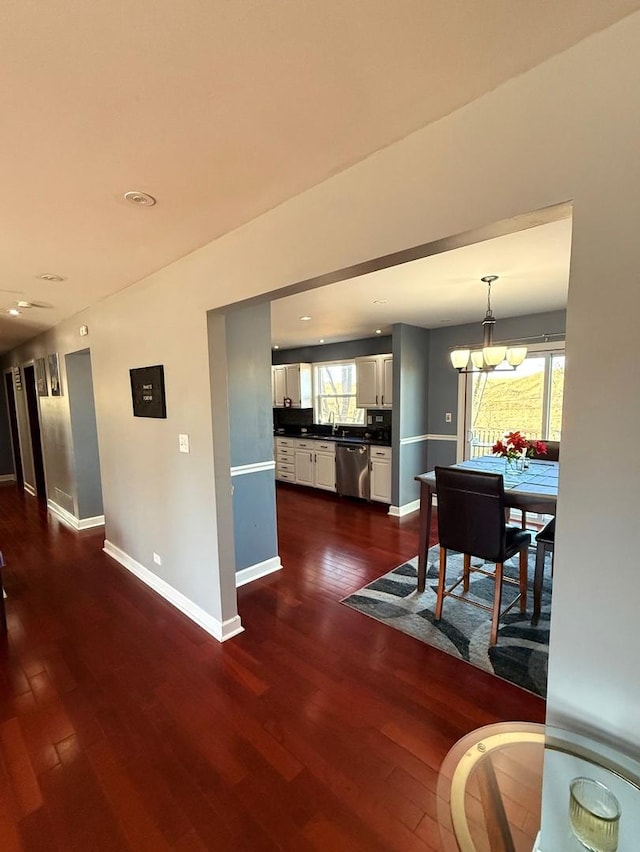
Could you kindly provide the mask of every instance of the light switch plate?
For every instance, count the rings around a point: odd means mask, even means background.
[[[182,453],[190,453],[189,438],[189,434],[179,434],[179,451]]]
[[[445,422],[450,423],[452,422],[452,413],[450,412],[446,412],[445,415]]]

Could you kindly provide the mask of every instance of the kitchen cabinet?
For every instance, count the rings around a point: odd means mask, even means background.
[[[295,482],[295,451],[293,445],[293,439],[289,438],[276,438],[275,443],[276,479],[283,481]]]
[[[296,483],[309,486],[313,486],[314,482],[314,455],[311,441],[294,442],[295,468]]]
[[[369,356],[355,359],[356,369],[356,405],[360,408],[392,408],[393,370],[393,358],[391,354],[383,355]]]
[[[322,442],[316,441],[317,448],[314,455],[314,487],[334,492],[336,491],[336,471],[335,444],[330,442]]]
[[[284,400],[288,397],[291,401],[291,408],[307,408],[312,407],[312,377],[310,364],[297,363],[272,366],[272,381],[273,407],[285,407]]]
[[[276,438],[275,443],[276,471],[276,479],[335,492],[336,488],[335,463],[335,443],[310,439]]]
[[[391,504],[391,466],[392,460],[390,447],[380,447],[373,445],[370,449],[370,467],[371,471],[370,488],[370,496],[371,500]]]

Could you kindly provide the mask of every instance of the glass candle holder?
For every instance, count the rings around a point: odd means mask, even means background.
[[[584,777],[577,777],[570,782],[570,805],[569,812],[572,831],[582,845],[593,852],[616,852],[618,847],[619,827],[621,812],[618,800],[606,786],[595,780]]]

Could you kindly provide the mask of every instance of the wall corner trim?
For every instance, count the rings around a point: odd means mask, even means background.
[[[24,484],[24,490],[29,494],[34,497],[37,497],[37,493],[35,487],[25,481]]]
[[[167,601],[201,627],[218,641],[223,642],[244,631],[241,622],[240,616],[235,616],[222,622],[212,616],[184,595],[115,545],[105,538],[103,549],[104,552],[115,560]]]
[[[282,564],[279,556],[276,556],[262,562],[247,567],[236,572],[236,587],[240,587],[260,578],[268,575],[282,569]]]
[[[420,508],[420,500],[418,499],[401,506],[390,506],[388,514],[395,517],[403,517],[416,511]]]
[[[16,478],[15,474],[2,474],[4,475],[0,475],[0,483],[9,482],[16,482]]]
[[[104,515],[81,519],[77,518],[62,507],[51,500],[47,500],[47,509],[63,523],[75,531],[79,531],[100,526],[104,526],[105,522]]]

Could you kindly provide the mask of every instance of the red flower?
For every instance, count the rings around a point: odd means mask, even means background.
[[[547,455],[547,445],[542,441],[533,440],[529,442],[529,448],[526,454],[531,457],[536,456]]]
[[[514,451],[521,451],[529,447],[529,443],[519,431],[517,431],[506,434],[506,443],[511,446]]]
[[[501,440],[498,440],[494,445],[492,449],[492,453],[498,455],[506,455],[507,449]]]

